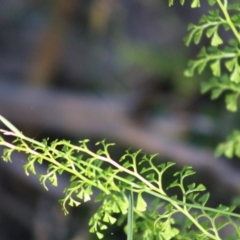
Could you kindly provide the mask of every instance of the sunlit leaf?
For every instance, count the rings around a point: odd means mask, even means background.
[[[102,239],[104,236],[102,233],[98,232],[96,232],[97,237],[100,239]]]
[[[231,72],[232,71],[235,64],[235,59],[231,59],[231,60],[225,62],[225,65],[227,69]]]
[[[235,66],[234,70],[231,75],[230,78],[231,81],[237,83],[239,83],[240,81],[240,68],[236,63]]]
[[[49,179],[53,186],[57,186],[58,184],[56,174],[54,174],[50,177],[49,178]]]
[[[205,191],[206,189],[206,188],[203,184],[199,184],[196,188],[197,191]]]
[[[216,60],[218,61],[213,62],[210,66],[214,76],[215,76],[219,77],[221,74],[220,60]]]
[[[217,46],[222,44],[223,42],[223,41],[219,36],[217,32],[218,31],[216,31],[213,36],[211,41],[211,45],[213,46]]]
[[[138,211],[142,212],[146,211],[147,205],[144,199],[143,198],[141,193],[139,193],[137,197],[136,207]]]
[[[200,7],[200,0],[193,0],[191,5],[191,9],[192,8]]]
[[[238,94],[234,93],[232,94],[227,94],[225,99],[226,103],[226,106],[229,111],[236,111],[237,109],[237,102]]]

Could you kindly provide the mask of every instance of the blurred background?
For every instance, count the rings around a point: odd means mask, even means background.
[[[186,164],[191,165],[198,171],[193,181],[204,183],[211,193],[210,206],[231,203],[231,199],[239,194],[240,173],[238,161],[215,160],[214,155],[214,148],[234,128],[238,126],[239,115],[226,112],[223,99],[211,103],[208,95],[200,96],[200,82],[209,78],[210,72],[205,71],[204,75],[187,78],[183,76],[188,60],[196,55],[199,50],[198,46],[185,47],[182,40],[185,35],[188,23],[197,21],[208,7],[204,5],[197,9],[191,9],[187,6],[182,7],[176,2],[174,7],[169,8],[166,0],[1,0],[0,17],[0,113],[16,125],[24,134],[39,140],[48,137],[52,139],[68,139],[74,142],[88,137],[93,143],[106,138],[108,142],[114,142],[118,145],[112,151],[112,157],[117,160],[130,146],[133,150],[143,149],[144,153],[159,153],[158,161],[173,161],[177,163],[176,170]],[[68,183],[68,176],[61,176],[58,187],[46,191],[39,183],[35,176],[26,177],[22,168],[27,156],[15,153],[12,164],[0,162],[0,240],[20,239],[25,240],[86,240],[95,239],[94,235],[88,233],[88,220],[97,208],[93,203],[84,204],[77,208],[71,208],[69,216],[64,216],[60,206],[57,201],[63,196],[62,192]],[[126,239],[120,227],[112,226],[106,233],[106,239]],[[40,173],[46,169],[43,165],[36,170]],[[204,38],[203,45],[209,42]],[[172,176],[168,176],[169,183]]]

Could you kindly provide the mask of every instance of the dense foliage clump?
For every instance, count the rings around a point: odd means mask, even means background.
[[[195,173],[188,165],[173,175],[175,180],[167,186],[163,186],[163,175],[175,164],[171,162],[159,164],[155,159],[155,155],[145,155],[140,151],[134,152],[128,151],[118,160],[113,160],[109,153],[109,147],[113,145],[102,141],[97,143],[98,150],[92,151],[88,145],[88,140],[84,140],[75,145],[65,140],[57,140],[50,142],[46,139],[40,142],[26,136],[1,115],[0,120],[8,129],[0,129],[0,145],[5,147],[2,158],[7,162],[11,161],[11,155],[13,151],[23,152],[28,155],[28,159],[24,166],[26,175],[33,174],[37,175],[41,184],[47,189],[48,181],[54,186],[58,186],[58,179],[61,174],[68,173],[70,177],[70,184],[64,191],[65,197],[60,200],[64,213],[68,213],[68,205],[77,206],[84,202],[94,200],[101,203],[99,208],[89,221],[90,231],[96,233],[99,238],[104,238],[104,231],[109,225],[119,221],[124,222],[124,217],[129,222],[126,231],[128,240],[135,239],[149,240],[158,239],[168,240],[173,239],[240,239],[240,215],[234,213],[235,207],[220,206],[216,208],[210,208],[206,206],[210,196],[202,184],[186,183],[186,179]],[[209,5],[214,8],[207,14],[202,16],[198,24],[190,24],[188,28],[189,34],[184,40],[187,46],[191,43],[199,44],[203,35],[210,39],[210,46],[202,48],[196,59],[190,61],[185,76],[192,76],[196,72],[201,73],[209,66],[214,78],[202,83],[202,93],[210,91],[212,99],[217,99],[220,95],[225,94],[226,108],[231,111],[237,111],[237,101],[240,91],[240,67],[239,62],[240,50],[239,46],[240,40],[240,3],[229,4],[227,0],[208,0]],[[221,143],[217,149],[217,155],[223,154],[227,157],[240,156],[239,148],[240,144],[240,131],[235,131],[225,143]],[[47,162],[47,170],[45,174],[37,174],[34,166]],[[227,42],[219,33],[219,28],[232,33],[232,38]],[[231,235],[223,237],[220,234],[221,230],[227,226],[231,226]],[[192,8],[200,6],[200,0],[194,0],[190,3]],[[170,195],[168,189],[177,188],[180,194]],[[115,213],[121,214],[122,218],[116,220]],[[10,136],[14,138],[11,142],[5,136]],[[169,0],[169,6],[173,4],[174,0]],[[180,4],[184,4],[184,0],[180,0]]]

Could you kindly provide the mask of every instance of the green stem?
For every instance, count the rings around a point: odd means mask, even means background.
[[[221,0],[216,0],[225,17],[226,20],[233,33],[237,39],[240,44],[240,35],[235,26],[231,20],[231,19],[227,10],[227,6],[223,6],[225,5],[221,2]],[[226,5],[228,4],[224,4]]]

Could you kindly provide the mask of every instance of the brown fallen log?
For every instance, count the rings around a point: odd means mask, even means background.
[[[95,96],[79,94],[53,90],[47,90],[32,88],[26,86],[1,82],[0,85],[0,114],[7,118],[20,128],[24,126],[35,127],[49,129],[79,138],[83,136],[93,137],[101,139],[106,138],[111,141],[125,145],[137,149],[144,149],[145,152],[153,153],[157,153],[181,165],[190,165],[197,169],[206,169],[217,182],[231,187],[234,191],[239,192],[240,175],[237,170],[232,167],[221,159],[217,160],[213,157],[213,153],[205,149],[195,147],[176,140],[171,140],[157,132],[150,131],[147,127],[143,128],[137,125],[128,117],[126,104],[122,101],[112,98],[102,98]]]

